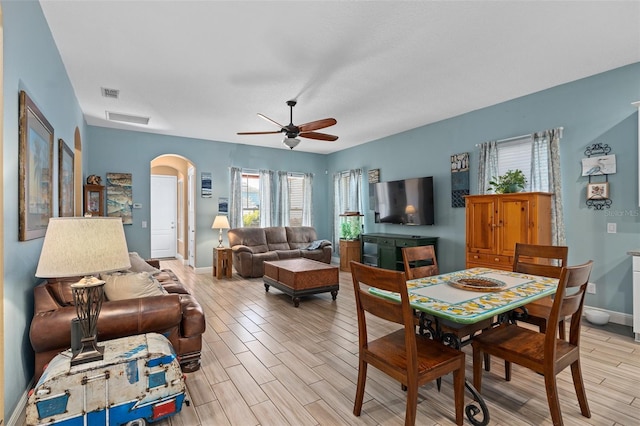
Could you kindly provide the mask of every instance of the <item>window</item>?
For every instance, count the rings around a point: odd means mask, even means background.
[[[509,170],[519,169],[524,173],[527,178],[527,184],[524,191],[531,191],[532,161],[532,137],[527,137],[520,139],[499,143],[497,148],[498,156],[498,175],[502,175]],[[547,156],[543,156],[535,165],[538,169],[538,173],[543,177],[539,187],[534,190],[538,191],[549,191],[549,180],[548,176],[549,166]]]
[[[242,227],[260,227],[259,185],[259,176],[255,173],[250,173],[242,172],[242,179],[241,203],[242,209]]]
[[[261,211],[260,200],[260,174],[256,172],[242,171],[242,178],[241,200],[242,212],[242,227],[259,227],[261,214],[265,214],[270,215],[269,211]],[[303,219],[305,195],[305,175],[301,174],[297,174],[287,173],[287,187],[286,192],[287,202],[283,204],[288,211],[288,215],[279,215],[279,219],[272,219],[283,223],[273,223],[266,226],[275,226],[279,225],[288,226],[303,226]],[[271,199],[271,209],[277,209],[278,207],[274,205],[275,201]],[[278,198],[273,191],[272,198]]]
[[[288,177],[289,217],[289,226],[302,226],[303,214],[304,188],[304,176],[300,175],[290,175]]]

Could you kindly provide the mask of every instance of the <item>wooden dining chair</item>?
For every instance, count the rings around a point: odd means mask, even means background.
[[[581,318],[586,290],[593,262],[590,261],[582,265],[562,268],[561,274],[545,332],[541,332],[510,323],[505,323],[500,326],[484,332],[472,340],[473,356],[473,380],[475,389],[481,394],[483,354],[488,354],[502,358],[506,361],[524,366],[544,376],[547,398],[552,420],[554,425],[563,425],[556,380],[556,375],[565,368],[570,366],[576,393],[582,415],[587,418],[591,417],[584,386],[580,363],[580,340]],[[570,317],[569,341],[556,337],[560,318]]]
[[[434,248],[430,245],[428,246],[406,247],[402,248],[402,253],[405,272],[408,280],[413,279],[422,278],[439,274],[439,270]],[[449,344],[458,349],[465,344],[469,342],[473,335],[491,326],[492,321],[490,318],[474,324],[458,324],[452,321],[442,319],[438,319],[441,334],[445,336],[448,334],[454,336],[456,339],[444,339]],[[429,318],[431,323],[436,322],[434,317]]]
[[[416,418],[418,388],[424,384],[449,373],[453,373],[455,420],[457,425],[463,425],[464,386],[465,374],[465,354],[459,350],[446,346],[440,342],[416,334],[412,311],[409,301],[404,272],[394,271],[368,266],[351,260],[350,264],[354,289],[358,321],[359,343],[359,362],[357,387],[353,413],[360,417],[363,402],[368,364],[373,366],[401,383],[407,390],[405,425],[414,425]],[[398,330],[378,338],[370,340],[367,325],[373,316],[400,325]],[[369,287],[400,293],[400,303],[373,295],[368,291]],[[371,326],[379,330],[379,323]]]
[[[568,246],[560,246],[538,245],[516,243],[513,267],[514,272],[524,273],[555,278],[559,278],[562,268],[567,265],[568,250]],[[530,303],[525,305],[526,315],[516,315],[514,319],[538,326],[540,331],[544,333],[547,327],[547,323],[553,302],[553,298],[550,296]],[[564,318],[560,318],[559,337],[565,339],[566,335]]]

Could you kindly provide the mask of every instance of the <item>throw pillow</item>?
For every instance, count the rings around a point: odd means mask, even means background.
[[[130,252],[129,255],[131,266],[130,271],[135,272],[143,272],[156,273],[160,270],[156,268],[147,263],[137,252]]]
[[[117,272],[110,274],[102,274],[101,278],[105,281],[105,287],[104,289],[107,299],[111,301],[162,295],[167,294],[158,281],[153,278],[148,272],[132,273],[127,273]]]

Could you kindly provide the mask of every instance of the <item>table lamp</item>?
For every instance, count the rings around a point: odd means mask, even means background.
[[[413,223],[413,215],[415,215],[417,211],[414,205],[413,205],[410,204],[405,207],[405,213],[407,214],[408,218],[408,223]]]
[[[227,216],[223,215],[217,215],[214,220],[214,221],[212,225],[212,229],[219,229],[219,239],[218,237],[219,244],[218,248],[222,248],[224,247],[222,242],[223,242],[222,230],[225,229],[229,229],[230,227],[229,222]]]
[[[82,332],[81,349],[72,356],[71,366],[103,359],[104,348],[97,345],[97,323],[104,295],[104,282],[92,275],[129,269],[131,267],[121,218],[93,217],[50,218],[45,236],[36,274],[39,278],[56,278],[83,277],[77,282],[71,285],[78,319]]]

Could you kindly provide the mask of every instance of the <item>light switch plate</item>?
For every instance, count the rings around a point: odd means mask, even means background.
[[[617,233],[617,224],[615,223],[607,223],[607,232],[610,233]]]

